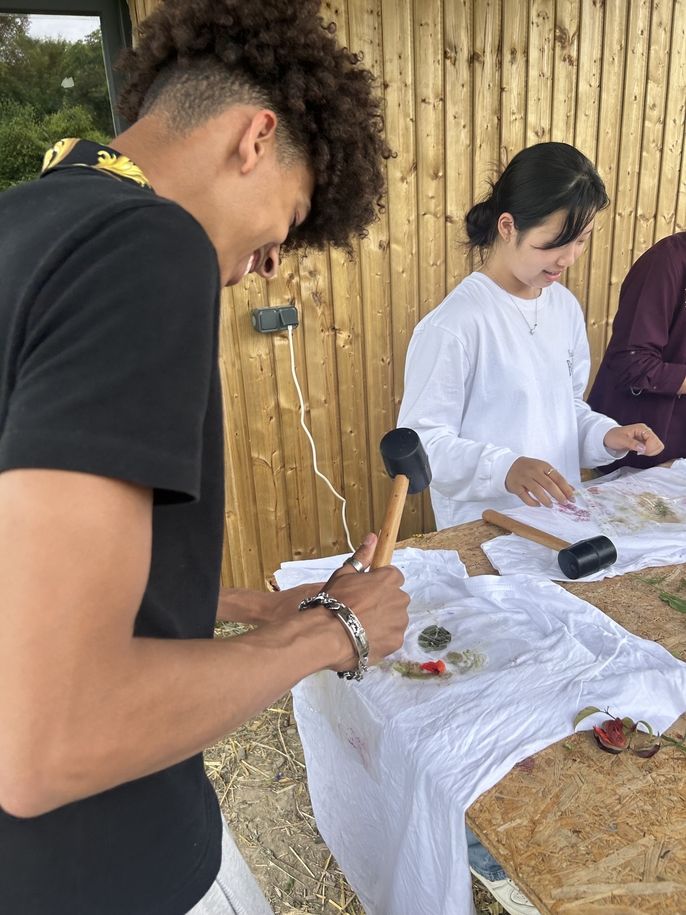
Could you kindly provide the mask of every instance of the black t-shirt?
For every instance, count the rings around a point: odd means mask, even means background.
[[[80,471],[134,482],[154,489],[152,560],[148,585],[135,624],[135,634],[163,638],[211,638],[217,605],[223,522],[223,468],[221,402],[217,361],[219,278],[215,251],[201,226],[183,209],[148,189],[84,167],[71,167],[0,195],[0,471],[16,468],[47,468]],[[10,915],[182,915],[204,895],[216,875],[221,855],[221,822],[216,796],[206,777],[200,755],[167,769],[32,819],[16,819],[0,810],[0,912]]]

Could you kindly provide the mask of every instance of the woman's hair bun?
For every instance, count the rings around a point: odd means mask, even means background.
[[[470,246],[482,248],[489,246],[493,239],[495,224],[494,212],[492,204],[492,197],[489,198],[474,205],[468,212],[465,218],[466,230]]]

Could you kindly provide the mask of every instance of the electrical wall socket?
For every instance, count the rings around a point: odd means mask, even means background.
[[[289,327],[297,327],[299,323],[298,312],[296,305],[291,304],[286,306],[282,306],[258,308],[252,310],[251,315],[253,327],[260,333],[266,333],[282,331]]]

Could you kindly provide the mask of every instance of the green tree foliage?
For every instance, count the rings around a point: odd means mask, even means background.
[[[81,41],[70,42],[60,39],[35,39],[28,34],[28,16],[1,14],[0,19],[0,190],[37,176],[45,150],[61,137],[74,136],[105,142],[112,134],[112,119],[99,29]],[[73,86],[62,86],[64,79],[73,82]]]
[[[28,16],[19,14],[2,14],[0,17],[0,62],[13,62],[16,58],[18,51],[17,46],[17,42],[20,37],[27,35],[28,25]]]
[[[111,136],[113,129],[112,114],[105,72],[101,36],[101,31],[97,29],[81,41],[71,43],[67,48],[64,66],[65,71],[64,76],[71,76],[74,80],[74,87],[64,91],[69,93],[70,104],[84,107],[91,111],[96,129]]]
[[[0,191],[23,181],[34,179],[39,174],[44,153],[59,138],[73,136],[105,143],[109,138],[109,134],[103,134],[94,127],[91,111],[81,106],[66,106],[51,114],[39,113],[29,105],[22,105],[0,98]]]

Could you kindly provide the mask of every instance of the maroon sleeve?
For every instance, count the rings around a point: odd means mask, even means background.
[[[682,233],[659,242],[639,259],[629,272],[621,288],[619,308],[613,327],[613,333],[605,359],[606,365],[617,387],[629,387],[657,394],[676,394],[686,377],[686,350],[682,347],[670,346],[670,333],[677,318],[677,311],[684,308],[686,277],[686,236]]]

